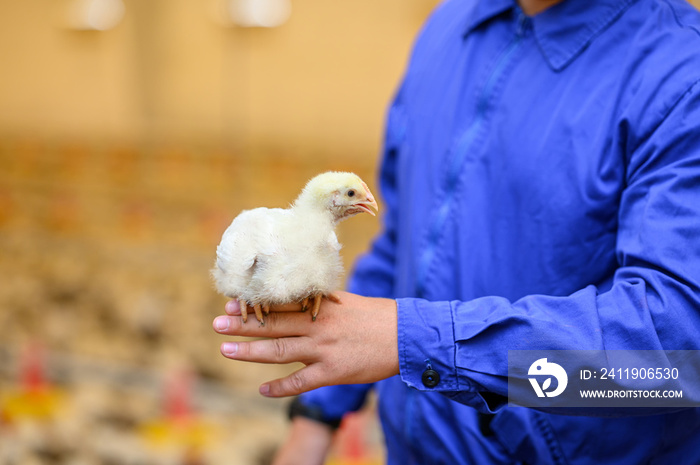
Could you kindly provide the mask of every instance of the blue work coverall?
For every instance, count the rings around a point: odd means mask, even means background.
[[[526,463],[535,464],[700,464],[700,410],[691,408],[645,416],[591,408],[573,416],[506,405],[508,349],[700,349],[700,15],[682,0],[567,0],[531,17],[525,16],[513,0],[448,0],[436,9],[417,39],[406,74],[389,112],[380,183],[386,210],[383,232],[357,264],[348,289],[359,294],[397,298],[400,375],[371,385],[331,386],[301,395],[300,403],[321,410],[324,419],[333,420],[361,406],[368,391],[375,388],[390,464]],[[431,369],[437,376],[423,377]]]

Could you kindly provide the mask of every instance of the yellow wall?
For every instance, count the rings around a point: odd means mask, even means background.
[[[413,36],[434,4],[434,0],[359,0],[351,2],[331,2],[320,0],[294,0],[290,20],[277,29],[223,27],[214,20],[213,7],[219,0],[125,0],[126,15],[116,28],[102,32],[69,30],[66,19],[71,0],[0,0],[0,60],[4,65],[0,82],[0,134],[28,134],[58,138],[104,138],[121,141],[217,141],[247,153],[260,154],[272,151],[298,156],[317,151],[335,157],[376,156],[385,106],[402,71]]]

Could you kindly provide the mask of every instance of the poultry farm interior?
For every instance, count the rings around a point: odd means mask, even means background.
[[[0,4],[0,179],[0,465],[71,464],[268,464],[287,433],[287,399],[265,399],[258,394],[259,384],[295,370],[295,366],[267,366],[229,361],[218,352],[224,338],[212,331],[212,319],[222,313],[226,299],[216,293],[209,274],[223,230],[243,208],[287,207],[310,177],[327,170],[353,171],[363,178],[382,201],[376,179],[385,112],[405,65],[413,38],[436,0],[361,1],[344,4],[319,0],[251,2],[247,0],[30,0]],[[345,419],[328,463],[374,464],[383,461],[380,429],[371,401],[365,410]],[[366,215],[338,226],[345,272],[380,228],[380,221]],[[232,7],[264,5],[265,22],[252,23],[251,11]]]
[[[243,464],[266,463],[286,433],[286,399],[264,399],[256,392],[260,382],[289,373],[295,366],[269,366],[231,362],[220,356],[218,347],[223,338],[212,331],[211,320],[222,312],[226,299],[215,293],[209,274],[218,238],[234,214],[262,199],[292,198],[300,181],[313,175],[318,166],[286,166],[284,179],[275,180],[275,171],[262,166],[243,166],[231,155],[136,152],[127,157],[103,150],[18,142],[1,146],[3,199],[0,268],[1,275],[0,352],[0,463],[239,463]],[[339,227],[347,266],[378,228],[371,220],[362,218]],[[366,413],[361,434],[366,454],[380,454],[376,422]],[[229,186],[228,177],[237,173],[256,173],[242,195],[233,195],[239,186]],[[360,169],[370,177],[373,167]]]

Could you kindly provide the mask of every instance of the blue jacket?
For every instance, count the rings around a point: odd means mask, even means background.
[[[567,0],[532,18],[524,16],[513,0],[449,0],[436,9],[417,40],[407,72],[389,112],[380,183],[387,210],[383,232],[357,266],[348,288],[359,294],[397,298],[400,375],[371,386],[331,386],[302,395],[302,403],[320,407],[329,420],[361,406],[369,389],[376,389],[390,464],[510,463],[551,464],[631,463],[700,463],[700,409],[690,409],[650,416],[598,416],[622,414],[592,409],[570,416],[505,406],[508,349],[699,349],[700,341],[700,14],[682,0]],[[438,373],[440,382],[424,384],[422,376],[429,367]]]

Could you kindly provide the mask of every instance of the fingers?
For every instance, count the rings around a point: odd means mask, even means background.
[[[288,337],[286,338],[280,338],[250,341],[225,342],[221,344],[221,353],[226,357],[235,360],[262,363],[268,363],[283,364],[295,362],[312,363],[316,358],[315,346],[310,338],[302,337]]]
[[[225,305],[225,312],[229,315],[235,316],[239,316],[241,315],[241,311],[240,304],[237,300],[229,300]]]
[[[282,397],[296,395],[326,385],[338,383],[326,368],[324,372],[322,356],[317,336],[327,330],[333,319],[335,309],[329,308],[320,313],[317,322],[312,322],[307,314],[301,313],[301,302],[297,303],[271,306],[269,315],[265,316],[265,326],[251,319],[245,324],[241,318],[241,309],[238,301],[232,300],[225,305],[226,315],[217,317],[213,323],[214,330],[220,334],[258,338],[266,338],[261,340],[228,342],[221,344],[221,354],[230,359],[249,362],[283,364],[295,362],[302,362],[306,367],[286,377],[263,384],[260,388],[260,394],[271,397]],[[339,292],[324,300],[322,306],[340,306],[339,300],[346,302],[345,293]]]
[[[265,324],[263,325],[253,319],[243,322],[240,317],[233,314],[216,317],[213,322],[213,328],[219,334],[240,336],[257,337],[270,337],[299,336],[307,334],[312,329],[309,325],[310,322],[307,316],[301,313],[271,313],[265,317]]]
[[[263,384],[259,389],[260,394],[267,397],[283,397],[297,395],[323,386],[328,385],[328,381],[324,379],[323,370],[316,364],[301,369],[284,378],[274,380]]]
[[[300,301],[295,303],[291,303],[275,305],[270,305],[270,312],[300,312],[302,309],[302,305]]]

